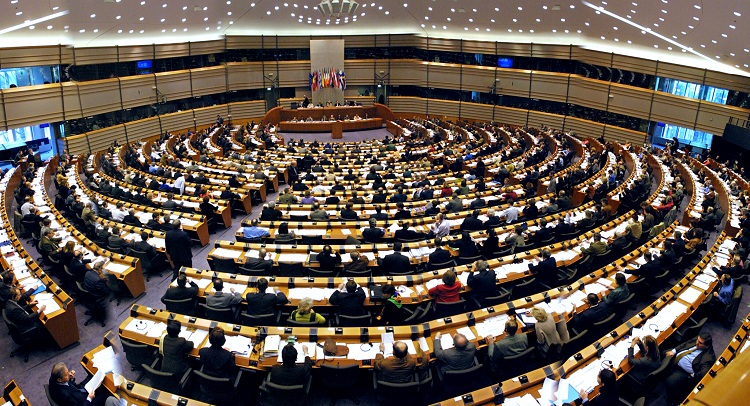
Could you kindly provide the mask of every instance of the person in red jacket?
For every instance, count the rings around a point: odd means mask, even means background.
[[[443,303],[450,303],[459,301],[460,297],[459,293],[462,286],[461,282],[457,280],[457,276],[453,270],[448,270],[442,277],[443,284],[437,285],[429,290],[429,294],[434,297],[436,302]]]

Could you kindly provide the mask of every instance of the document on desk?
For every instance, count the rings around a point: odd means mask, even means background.
[[[159,323],[155,323],[151,326],[146,334],[148,337],[157,338],[164,334],[166,330],[166,324],[162,322],[157,322]]]
[[[105,373],[114,372],[121,373],[122,371],[118,368],[117,361],[117,356],[114,352],[113,347],[109,346],[99,351],[93,355],[92,359],[92,363],[93,367],[97,368],[101,372]]]
[[[316,343],[306,342],[298,342],[294,343],[294,347],[297,351],[297,356],[296,363],[300,364],[305,362],[305,354],[303,350],[303,347],[307,348],[307,354],[313,359],[315,358],[316,350]],[[288,344],[285,342],[280,342],[279,344],[277,362],[282,363],[282,348]]]
[[[476,339],[476,337],[470,327],[466,326],[468,327],[462,327],[457,329],[457,333],[463,334],[467,339],[472,341]]]
[[[428,290],[433,288],[444,283],[442,281],[441,279],[431,279],[424,284],[425,286]]]
[[[692,304],[697,300],[701,299],[704,290],[700,290],[690,286],[678,296],[678,300],[679,299],[687,303]]]
[[[349,349],[348,359],[356,360],[360,360],[359,361],[368,359],[370,360],[375,359],[377,354],[379,353],[378,344],[376,343],[356,343],[352,344],[346,344]]]
[[[558,381],[549,378],[545,378],[543,382],[543,386],[538,390],[540,396],[539,401],[540,404],[549,404],[554,403],[556,399],[556,395],[558,388]]]
[[[109,271],[116,274],[121,274],[126,271],[131,267],[129,266],[124,264],[120,264],[111,261],[106,264],[104,268]]]
[[[95,392],[97,388],[101,385],[106,374],[102,370],[98,370],[96,373],[89,381],[85,386],[86,391],[90,394]]]
[[[277,262],[294,263],[302,263],[306,261],[309,256],[305,253],[280,253],[278,256]]]
[[[222,248],[215,248],[212,254],[212,256],[216,257],[225,258],[237,259],[241,256],[243,251],[239,250],[233,250]]]
[[[586,284],[584,288],[584,292],[587,294],[598,294],[607,291],[607,288],[597,283],[589,283],[591,284]]]
[[[227,350],[235,354],[243,356],[249,356],[253,346],[251,338],[239,335],[235,335],[233,336],[226,336],[226,342],[224,346]]]
[[[521,397],[507,398],[503,404],[505,406],[540,406],[540,403],[531,394],[527,394]]]
[[[452,335],[448,334],[444,334],[440,337],[440,341],[442,349],[446,350],[454,347],[454,344]]]

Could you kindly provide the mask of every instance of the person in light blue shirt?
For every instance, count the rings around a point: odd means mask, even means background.
[[[732,300],[734,292],[734,282],[730,275],[731,274],[724,274],[721,279],[721,283],[719,291],[713,293],[714,298],[718,299],[723,305],[729,305]]]
[[[270,234],[267,228],[257,227],[259,223],[257,219],[252,219],[250,227],[243,227],[243,234],[244,238],[250,239],[259,238],[269,237]]]
[[[672,403],[679,402],[684,399],[687,394],[703,377],[709,371],[716,360],[716,356],[712,344],[712,338],[710,334],[706,332],[701,332],[698,336],[695,341],[688,341],[678,346],[672,350],[666,352],[666,356],[675,356],[676,363],[672,367],[665,381],[666,391]]]

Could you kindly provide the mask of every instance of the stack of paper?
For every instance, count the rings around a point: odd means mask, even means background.
[[[252,340],[248,337],[237,335],[233,336],[226,336],[226,342],[224,346],[227,350],[235,354],[240,355],[248,356],[252,350]]]
[[[281,343],[281,335],[267,335],[264,341],[263,349],[263,353],[264,357],[274,357],[279,351]]]

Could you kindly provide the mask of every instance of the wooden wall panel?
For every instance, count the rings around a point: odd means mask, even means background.
[[[218,40],[191,42],[189,44],[190,55],[203,55],[220,53],[224,51],[224,47],[225,45],[224,40]]]
[[[497,54],[505,56],[519,56],[526,57],[531,56],[532,49],[530,44],[507,43],[500,42],[496,44],[497,48]]]
[[[531,97],[539,99],[560,102],[565,102],[568,89],[568,74],[534,71],[532,77],[531,86],[532,90]]]
[[[75,65],[85,65],[96,64],[113,63],[117,61],[117,47],[90,47],[88,48],[73,48],[73,57]]]
[[[605,110],[608,96],[608,91],[609,83],[602,81],[582,78],[578,76],[571,76],[570,93],[568,99],[568,103],[575,104],[601,110]]]
[[[124,125],[117,125],[86,133],[90,147],[92,152],[104,150],[111,146],[114,140],[117,140],[120,145],[126,144],[129,137],[126,138]]]
[[[189,49],[191,45],[188,43],[177,43],[173,44],[160,44],[154,45],[154,49],[155,59],[160,59],[180,57],[188,56],[190,53]]]
[[[391,68],[389,77],[391,85],[427,86],[427,63],[425,62],[414,60],[399,60],[391,62]]]
[[[5,105],[5,116],[6,126],[10,128],[18,128],[37,124],[63,121],[63,112],[62,99],[60,96],[60,85],[56,84],[45,85],[21,87],[3,90],[2,94]]]
[[[192,89],[194,97],[224,92],[226,91],[225,67],[221,66],[216,67],[201,68],[195,69],[191,69]]]
[[[639,88],[613,83],[610,93],[613,97],[609,99],[609,111],[620,114],[636,117],[643,119],[648,119],[651,102],[651,96],[653,91],[646,89]]]
[[[531,48],[532,56],[538,58],[551,58],[555,59],[566,60],[570,59],[571,45],[540,44],[534,44]]]
[[[393,96],[389,98],[389,108],[396,113],[404,113],[427,114],[426,103],[426,99],[414,97],[407,97]]]
[[[217,105],[198,109],[194,109],[194,113],[197,124],[200,128],[201,125],[207,125],[215,122],[217,114],[223,116],[221,117],[226,117],[229,113],[228,109],[226,105]]]
[[[156,81],[156,85],[159,91],[169,100],[177,100],[187,98],[192,96],[191,91],[190,74],[189,70],[179,70],[181,71],[176,71],[160,73],[155,73]]]
[[[581,62],[593,65],[604,66],[610,66],[612,59],[612,55],[608,53],[581,48],[577,47],[573,47],[571,54],[573,60],[577,60]]]
[[[613,60],[613,66],[620,69],[643,73],[653,75],[656,73],[657,61],[647,59],[637,58],[630,56],[619,55],[615,54]]]
[[[66,152],[69,154],[77,155],[83,153],[90,153],[88,142],[86,134],[79,134],[81,135],[70,136],[65,138],[64,140]]]
[[[494,106],[486,104],[472,103],[465,102],[461,104],[461,118],[464,119],[475,120],[488,121],[492,121],[492,113]]]
[[[79,93],[84,117],[114,111],[121,110],[119,87],[117,78],[78,83]]]
[[[521,97],[528,97],[529,91],[530,71],[526,70],[508,69],[497,69],[497,78],[500,79],[497,83],[497,94],[502,95],[507,95]]]
[[[459,117],[459,102],[450,100],[430,99],[427,104],[429,109],[428,114],[433,117]]]
[[[568,117],[565,123],[565,127],[566,131],[569,130],[575,133],[581,137],[591,137],[596,138],[602,135],[605,125],[603,124],[581,119],[572,117]]]
[[[155,85],[154,75],[139,75],[120,78],[120,89],[122,97],[123,108],[130,108],[157,103],[156,89],[152,89]]]
[[[660,61],[657,74],[662,77],[677,79],[693,83],[702,83],[704,76],[704,70],[696,68],[678,65]]]
[[[63,82],[62,84],[64,111],[65,120],[77,119],[83,117],[79,96],[77,82]]]
[[[0,49],[0,65],[3,69],[36,66],[43,66],[72,63],[72,54],[67,46],[60,45],[55,45],[51,46],[5,48]]]
[[[495,122],[508,124],[515,125],[525,125],[527,117],[527,111],[522,109],[513,108],[501,106],[497,106],[495,113]]]
[[[266,111],[265,100],[257,100],[255,101],[237,103],[233,103],[229,105],[229,110],[234,121],[233,124],[244,124],[252,120],[257,122],[264,117]]]
[[[231,63],[227,65],[228,69],[228,75],[229,91],[235,90],[254,89],[263,88],[263,77],[260,63]]]
[[[161,116],[161,127],[162,131],[176,132],[185,130],[186,129],[192,129],[194,124],[193,121],[193,110],[186,110]]]
[[[635,145],[642,145],[646,142],[648,135],[643,132],[635,131],[613,126],[606,126],[604,135],[605,139],[610,140],[614,140],[621,143],[629,142]]]
[[[460,49],[460,39],[447,39],[435,38],[429,37],[431,38],[427,38],[427,49],[437,51],[458,52]]]
[[[717,135],[722,135],[726,125],[731,118],[737,118],[745,120],[749,117],[745,110],[737,108],[728,108],[725,106],[713,103],[702,101],[700,104],[696,126],[697,130],[711,133]]]
[[[529,126],[540,128],[544,125],[552,128],[561,129],[563,126],[564,117],[560,115],[541,112],[535,111],[529,111],[528,122]]]
[[[310,61],[285,61],[279,62],[278,69],[278,78],[280,87],[295,87],[308,86],[309,82],[310,65]]]
[[[495,81],[495,68],[491,67],[464,65],[463,70],[462,88],[466,91],[489,92]]]
[[[127,138],[132,141],[160,135],[161,131],[158,118],[154,117],[126,123],[125,125],[127,133]]]
[[[144,60],[150,60],[154,59],[154,49],[153,45],[141,45],[137,46],[122,46],[118,48],[119,62],[134,62]]]
[[[236,36],[230,35],[225,37],[226,49],[262,49],[262,36]]]
[[[659,122],[663,122],[688,128],[692,128],[695,122],[696,114],[696,110],[698,106],[698,100],[671,95],[661,92],[655,92],[654,97],[651,120]]]
[[[459,78],[461,74],[461,65],[453,64],[430,63],[429,70],[429,86],[433,88],[458,90],[462,87]]]
[[[480,41],[467,40],[463,40],[461,44],[461,48],[464,53],[473,53],[486,54],[495,55],[496,44],[494,42]]]
[[[706,74],[705,84],[711,86],[727,89],[735,90],[743,92],[750,93],[750,81],[748,78],[735,75],[731,75],[723,73],[711,71],[707,71]]]
[[[345,60],[345,69],[347,84],[350,85],[373,85],[375,78],[374,74],[378,71],[375,66],[374,60],[370,59],[368,60]],[[387,64],[383,71],[387,70]]]

